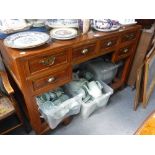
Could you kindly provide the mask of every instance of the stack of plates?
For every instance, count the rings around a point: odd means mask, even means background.
[[[62,40],[66,40],[71,39],[77,37],[77,30],[73,28],[56,28],[50,31],[50,33],[51,37],[55,39]]]

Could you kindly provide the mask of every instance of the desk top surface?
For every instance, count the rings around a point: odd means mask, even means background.
[[[84,42],[87,43],[88,43],[101,37],[103,38],[104,36],[105,38],[108,37],[113,36],[119,33],[123,33],[123,32],[132,30],[133,29],[141,28],[141,26],[139,25],[135,25],[131,26],[123,27],[116,31],[110,32],[106,32],[90,31],[86,34],[85,35],[81,35],[74,39],[62,41],[56,40],[52,41],[54,42],[48,43],[47,43],[39,47],[34,48],[30,49],[15,49],[7,47],[3,44],[3,40],[0,40],[0,49],[3,50],[14,59],[22,57],[32,56],[42,52],[45,51],[56,49],[59,49],[67,47],[76,45]]]

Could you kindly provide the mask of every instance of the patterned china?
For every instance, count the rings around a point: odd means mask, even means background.
[[[48,34],[41,32],[34,32],[31,31],[27,32],[22,32],[14,34],[9,36],[4,40],[4,44],[7,46],[12,48],[25,49],[36,47],[44,44],[50,39],[50,36]]]
[[[77,30],[73,28],[56,28],[50,31],[50,33],[51,37],[56,39],[63,40],[71,39],[76,37],[77,35]]]
[[[42,101],[50,101],[51,97],[49,93],[45,93],[41,95],[40,98]]]
[[[26,22],[24,19],[2,19],[4,20],[0,20],[0,32],[6,34],[14,33],[17,32],[25,30],[28,30],[31,26],[31,24]]]
[[[96,98],[102,95],[102,88],[103,88],[99,81],[92,81],[83,86],[87,91],[89,94],[90,95],[95,98]]]
[[[106,32],[114,31],[119,29],[120,27],[120,25],[118,21],[107,19],[103,19],[95,20],[94,18],[93,23],[93,28],[96,30]]]
[[[56,28],[69,27],[73,27],[78,28],[78,19],[49,19],[46,21],[46,25],[52,28]]]
[[[40,104],[41,109],[44,111],[48,111],[49,108],[50,110],[53,106],[53,103],[50,101],[45,101],[44,103]]]
[[[37,98],[36,99],[39,106],[42,110],[47,110],[52,109],[57,106],[58,106],[64,102],[65,101],[69,99],[69,96],[65,94],[64,93],[62,89],[60,88],[56,89],[56,90],[45,93],[41,94],[43,95],[37,96]]]

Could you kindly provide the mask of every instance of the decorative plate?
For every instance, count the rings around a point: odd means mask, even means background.
[[[27,30],[33,25],[29,23],[28,23],[23,19],[3,19],[5,20],[0,20],[0,32],[6,34],[14,33],[17,32],[25,30]]]
[[[46,21],[46,25],[48,25],[50,27],[54,28],[69,27],[76,27],[77,29],[78,25],[78,19],[49,19]]]
[[[73,28],[57,28],[50,31],[50,33],[51,37],[57,39],[65,40],[75,38],[77,35],[77,30]]]
[[[31,31],[27,32],[22,32],[14,34],[9,36],[4,40],[4,44],[9,47],[13,48],[24,49],[36,47],[44,44],[49,40],[50,36],[48,34],[41,32],[34,32]]]

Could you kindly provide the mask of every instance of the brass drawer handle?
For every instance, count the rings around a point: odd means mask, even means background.
[[[127,53],[129,50],[130,49],[126,48],[123,50],[123,53]]]
[[[107,45],[108,47],[112,45],[112,41],[108,41],[110,42],[107,42]]]
[[[134,34],[129,34],[125,36],[126,38],[126,39],[130,40],[134,38]]]
[[[48,79],[47,82],[50,83],[54,82],[56,80],[55,77],[52,77]]]
[[[130,38],[134,38],[135,35],[134,34],[130,34]]]
[[[81,54],[87,54],[88,53],[88,49],[83,49],[81,52]]]
[[[45,58],[38,63],[45,65],[46,66],[48,66],[53,65],[55,62],[55,57],[54,56],[50,56],[50,57]]]

